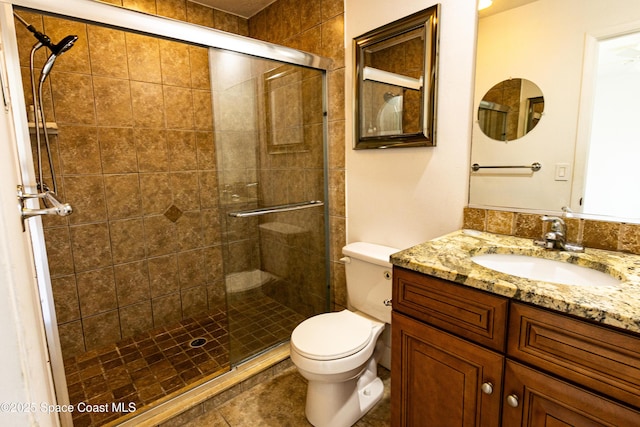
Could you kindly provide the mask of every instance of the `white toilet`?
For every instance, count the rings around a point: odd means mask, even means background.
[[[344,247],[347,292],[350,306],[354,311],[347,310],[317,315],[304,321],[293,330],[291,338],[291,360],[308,383],[306,402],[306,416],[310,423],[317,427],[350,427],[372,408],[381,398],[384,392],[382,381],[377,375],[378,362],[389,368],[390,354],[390,334],[385,334],[387,340],[379,339],[384,329],[391,321],[391,309],[390,302],[392,289],[390,255],[399,251],[394,248],[357,241]]]

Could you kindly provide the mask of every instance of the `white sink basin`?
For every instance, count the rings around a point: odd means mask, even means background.
[[[605,273],[585,267],[565,262],[514,254],[485,254],[471,257],[473,262],[490,269],[507,274],[532,280],[579,286],[611,286],[619,284],[621,281]]]

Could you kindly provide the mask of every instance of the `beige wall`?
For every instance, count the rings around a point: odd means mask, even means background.
[[[436,127],[437,147],[376,150],[352,150],[352,77],[353,72],[351,39],[380,26],[428,7],[436,3],[412,0],[391,3],[384,0],[347,0],[345,19],[347,49],[346,54],[346,118],[347,216],[347,242],[362,240],[402,249],[459,228],[462,223],[463,208],[467,202],[468,156],[471,126],[471,95],[473,88],[476,19],[475,2],[441,0],[439,72]]]

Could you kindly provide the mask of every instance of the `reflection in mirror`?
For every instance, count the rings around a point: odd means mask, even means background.
[[[383,148],[404,146],[435,145],[433,126],[435,114],[435,88],[437,36],[437,19],[438,5],[427,9],[360,36],[354,40],[356,56],[356,66],[355,103],[356,107],[355,128],[355,148]]]
[[[381,41],[363,49],[364,54],[363,85],[362,97],[363,115],[360,125],[361,135],[369,136],[392,135],[401,135],[405,133],[419,133],[420,99],[420,93],[422,86],[422,80],[424,49],[423,28],[418,28],[399,37]]]
[[[639,133],[637,121],[640,116],[640,42],[640,31],[597,41],[597,60],[593,85],[593,112],[583,111],[580,117],[588,131],[588,154],[584,165],[575,165],[584,169],[584,189],[575,186],[575,194],[580,196],[572,208],[577,211],[597,212],[603,215],[616,215],[622,217],[635,217],[640,213],[640,197],[629,197],[629,189],[619,183],[623,182],[640,183],[640,169],[637,165],[637,161],[640,157]]]
[[[618,49],[612,56],[620,60],[625,72],[624,76],[608,76],[608,89],[604,85],[603,74],[597,70],[599,58],[604,58],[604,42],[627,34],[640,33],[640,3],[636,0],[616,0],[603,5],[602,0],[494,0],[494,5],[479,13],[476,67],[475,108],[479,106],[488,89],[507,76],[526,77],[544,90],[544,114],[535,130],[508,144],[497,144],[474,123],[470,164],[491,165],[527,165],[538,161],[543,167],[536,173],[525,170],[492,170],[470,171],[469,207],[563,214],[563,208],[583,217],[640,224],[640,208],[637,195],[638,167],[632,162],[639,157],[640,129],[637,125],[640,114],[640,70],[637,66],[637,43],[629,42],[626,49]]]
[[[510,141],[520,138],[532,130],[537,124],[541,118],[544,110],[544,100],[542,92],[536,84],[526,79],[515,78],[500,82],[494,86],[485,94],[478,107],[478,123],[484,134],[493,139],[503,141]]]

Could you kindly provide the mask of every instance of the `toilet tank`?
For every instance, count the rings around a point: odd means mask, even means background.
[[[395,248],[364,242],[356,242],[346,245],[343,250],[345,265],[347,293],[349,303],[352,308],[386,323],[391,324],[391,306],[386,306],[383,301],[391,299],[392,291],[392,265],[389,261],[389,256],[400,250]]]

